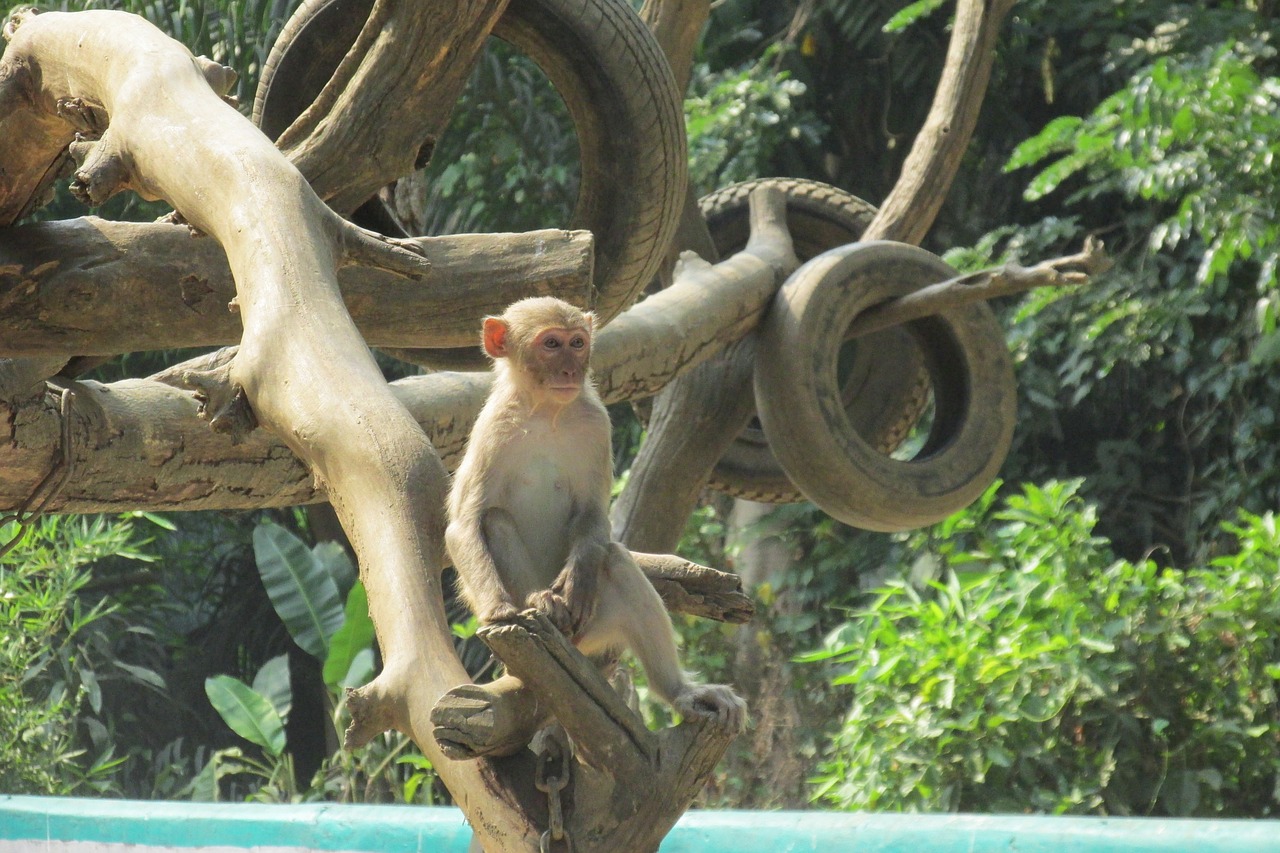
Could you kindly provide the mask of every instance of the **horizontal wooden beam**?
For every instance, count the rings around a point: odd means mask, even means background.
[[[149,350],[236,344],[243,333],[239,316],[228,307],[237,294],[222,247],[213,239],[193,237],[187,227],[158,223],[125,223],[89,217],[0,230],[0,357],[107,355]],[[370,346],[403,348],[476,346],[482,316],[499,313],[510,303],[526,296],[555,295],[588,308],[592,304],[592,235],[586,231],[543,230],[516,234],[481,234],[418,238],[407,242],[418,245],[432,265],[424,275],[404,276],[358,264],[339,270],[339,283],[349,312]]]

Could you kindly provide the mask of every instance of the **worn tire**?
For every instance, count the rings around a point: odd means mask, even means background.
[[[833,248],[857,241],[876,213],[872,205],[845,191],[817,181],[770,177],[731,185],[702,197],[699,204],[721,259],[744,249],[749,237],[749,196],[754,189],[767,185],[782,190],[787,200],[787,223],[798,259],[805,261]],[[920,351],[906,331],[895,327],[866,338],[844,355],[848,363],[843,392],[848,418],[867,443],[888,454],[900,446],[926,405],[929,385]],[[757,419],[753,419],[715,466],[708,485],[736,497],[768,503],[796,502],[805,499],[774,454]]]
[[[591,229],[595,236],[596,313],[604,323],[629,306],[657,272],[678,222],[687,180],[687,157],[681,99],[663,53],[646,26],[624,0],[512,0],[492,32],[535,62],[554,86],[568,108],[579,141],[581,177],[579,195],[571,227]],[[266,62],[255,98],[253,121],[274,140],[314,100],[358,34],[372,6],[372,0],[305,0],[285,25]],[[385,209],[372,214],[391,216]]]
[[[923,352],[934,395],[934,416],[929,436],[914,459],[901,461],[885,454],[851,424],[839,378],[838,360],[848,326],[859,313],[876,304],[955,276],[955,271],[931,253],[910,245],[880,241],[838,247],[814,258],[792,275],[780,290],[762,327],[754,377],[758,413],[771,447],[797,487],[825,512],[850,525],[877,531],[906,530],[934,523],[969,504],[992,482],[1008,451],[1016,418],[1016,389],[1005,338],[989,306],[981,301],[905,324]]]

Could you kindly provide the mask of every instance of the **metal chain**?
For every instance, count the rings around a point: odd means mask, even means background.
[[[59,407],[61,422],[61,439],[60,452],[51,469],[36,486],[29,497],[13,512],[0,516],[0,529],[12,522],[16,522],[17,528],[14,536],[0,546],[0,559],[14,548],[23,537],[28,527],[43,514],[47,506],[62,490],[70,479],[74,471],[73,435],[71,409],[76,389],[76,383],[63,384],[54,380],[47,380],[47,390],[60,392]],[[61,475],[35,508],[31,509],[40,494],[59,474]]]
[[[573,853],[574,847],[571,837],[564,826],[564,813],[560,794],[569,784],[570,765],[563,747],[559,739],[548,737],[543,742],[543,751],[538,755],[535,773],[535,787],[548,795],[549,827],[542,835],[540,841],[540,853],[551,853],[554,844],[559,842],[568,853]]]

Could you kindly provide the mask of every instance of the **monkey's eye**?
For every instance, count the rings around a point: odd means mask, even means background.
[[[570,346],[576,349],[582,349],[585,345],[585,339],[581,336],[575,336],[570,341]]]
[[[547,349],[555,349],[560,347],[561,343],[556,337],[549,337],[543,340],[543,347]]]

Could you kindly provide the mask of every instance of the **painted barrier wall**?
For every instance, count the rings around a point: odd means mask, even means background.
[[[466,853],[472,835],[460,811],[452,808],[318,804],[298,805],[218,804],[0,796],[0,853],[245,853]],[[904,815],[791,812],[694,811],[685,815],[660,847],[665,853],[988,853],[1280,853],[1280,821],[949,815]]]

